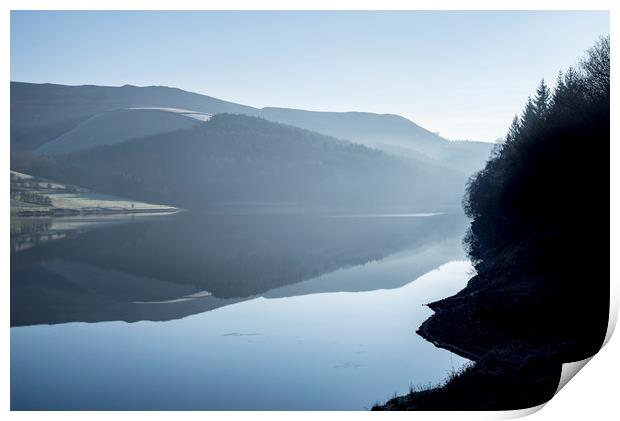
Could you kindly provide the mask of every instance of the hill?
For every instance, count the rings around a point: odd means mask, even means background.
[[[199,126],[99,147],[46,159],[46,166],[26,161],[22,170],[70,183],[75,183],[94,190],[148,202],[164,203],[185,208],[203,208],[213,206],[237,204],[275,204],[295,206],[398,207],[429,209],[457,205],[466,177],[461,173],[428,162],[391,156],[383,152],[302,129],[242,115],[218,114]]]
[[[230,113],[261,117],[271,121],[292,125],[379,149],[392,154],[430,161],[455,169],[469,175],[483,167],[491,149],[491,144],[480,142],[451,142],[398,115],[357,112],[320,112],[270,107],[259,109],[173,88],[157,86],[141,87],[127,85],[119,87],[91,86],[73,86],[11,82],[11,146],[13,151],[37,151],[41,153],[56,153],[65,149],[57,147],[58,143],[77,144],[81,142],[90,145],[93,139],[98,139],[95,143],[114,143],[126,140],[133,136],[144,136],[169,131],[169,125],[153,125],[149,130],[108,133],[109,129],[129,127],[127,111],[119,111],[131,108],[173,108],[211,114]],[[45,143],[54,142],[55,147],[46,148]],[[146,116],[133,115],[137,120]]]
[[[292,109],[267,107],[260,110],[260,116],[272,121],[288,124],[326,134],[338,138],[346,139],[397,155],[433,160],[442,165],[470,174],[482,168],[490,152],[493,145],[489,143],[468,141],[449,141],[401,116],[390,114],[378,114],[362,112],[318,112]]]
[[[100,113],[119,109],[149,107],[175,108],[210,113],[254,113],[253,108],[174,88],[157,86],[141,87],[126,85],[119,87],[93,86],[95,85],[72,86],[53,84],[38,84],[18,82],[11,82],[11,148],[22,150],[32,150],[66,133],[88,119]]]
[[[67,153],[90,148],[97,146],[124,142],[137,137],[142,137],[194,127],[210,118],[210,114],[200,113],[186,110],[162,108],[127,108],[100,113],[88,119],[66,133],[36,149],[37,153],[53,155]]]

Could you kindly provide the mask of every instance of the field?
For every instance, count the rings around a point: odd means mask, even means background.
[[[21,173],[11,170],[11,214],[20,216],[39,215],[60,215],[125,213],[148,212],[172,212],[178,209],[170,206],[140,202],[109,195],[94,192],[76,186],[63,184]]]

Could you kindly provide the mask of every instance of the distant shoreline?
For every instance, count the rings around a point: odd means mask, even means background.
[[[95,192],[77,186],[59,183],[59,182],[11,170],[10,174],[11,180],[11,198],[10,205],[11,217],[55,217],[93,215],[105,215],[149,213],[173,213],[181,210],[175,207],[159,204],[146,203]]]
[[[160,213],[175,213],[180,210],[176,208],[163,208],[119,209],[107,208],[85,209],[50,208],[40,209],[19,209],[11,208],[11,217],[57,217],[70,216],[93,215],[108,215],[131,214]]]

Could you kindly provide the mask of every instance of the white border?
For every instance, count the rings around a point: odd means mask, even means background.
[[[609,10],[613,2],[606,0],[577,1],[573,0],[523,0],[519,1],[511,0],[400,0],[298,0],[294,1],[280,0],[185,0],[164,1],[134,0],[92,0],[88,1],[72,0],[6,0],[2,3],[8,4],[8,9],[18,10],[23,9],[46,10],[157,10],[572,10]]]
[[[9,142],[10,10],[138,10],[142,9],[165,10],[339,10],[353,9],[366,10],[594,10],[610,10],[612,54],[612,81],[619,80],[614,51],[619,40],[614,31],[620,7],[611,1],[594,0],[586,1],[564,0],[474,0],[470,1],[448,0],[389,0],[375,1],[299,0],[295,1],[275,0],[230,0],[226,1],[190,0],[159,1],[137,0],[47,0],[3,0],[0,7],[4,9],[0,19],[2,54],[2,75],[4,82],[0,86],[3,99],[1,116],[4,153],[0,154],[5,169],[9,168]],[[581,419],[588,417],[607,419],[619,416],[616,383],[620,373],[618,359],[620,347],[617,338],[608,339],[617,318],[619,269],[615,258],[619,257],[618,235],[619,231],[618,221],[612,218],[610,251],[612,288],[612,311],[606,346],[589,362],[576,379],[570,382],[540,411],[533,415],[532,419]],[[284,412],[117,412],[113,413],[47,412],[13,412],[7,415],[15,419],[45,418],[58,420],[90,418],[94,419],[121,418],[145,419],[176,417],[205,420],[203,418],[234,419],[241,417],[270,420],[287,420],[293,417],[300,420],[313,419],[318,416],[332,419],[368,419],[377,417],[429,419],[469,419],[476,420],[512,418],[526,415],[536,410],[489,412],[378,413],[362,412],[297,412],[293,414]],[[0,387],[0,400],[4,411],[9,411],[10,362],[9,347],[9,241],[8,209],[9,185],[7,176],[1,188],[0,195],[5,198],[5,217],[0,238],[4,238],[0,255],[4,272],[2,291],[5,334],[0,368],[5,377]],[[613,167],[618,164],[618,121],[612,118],[611,167],[611,188],[611,215],[619,215],[618,185],[619,171]],[[618,98],[615,88],[612,97],[612,115],[618,115]]]

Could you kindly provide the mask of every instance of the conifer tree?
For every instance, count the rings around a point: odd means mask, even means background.
[[[534,101],[534,109],[537,116],[539,120],[545,119],[546,115],[549,110],[551,97],[551,93],[545,82],[543,78],[536,92],[536,95]]]
[[[520,121],[518,115],[514,115],[511,125],[506,136],[506,143],[510,143],[516,140],[519,136],[520,130],[521,130],[521,126]]]
[[[560,71],[556,80],[556,83],[553,92],[551,100],[550,108],[553,109],[558,102],[559,98],[565,93],[566,87],[564,80],[564,75],[562,71]]]
[[[537,125],[538,121],[538,116],[535,105],[531,97],[529,96],[525,106],[520,119],[520,129],[519,133],[523,134],[534,129]]]

